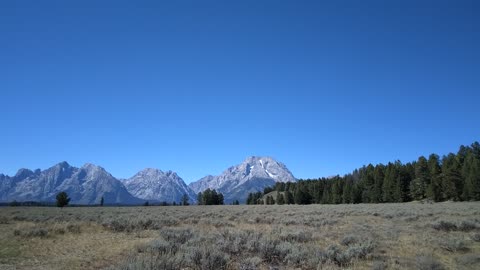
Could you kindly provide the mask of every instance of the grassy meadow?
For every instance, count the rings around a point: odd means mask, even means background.
[[[238,269],[447,269],[480,269],[480,202],[446,202],[433,204],[413,202],[398,204],[314,205],[276,205],[133,207],[67,207],[62,209],[51,207],[0,207],[0,269]]]

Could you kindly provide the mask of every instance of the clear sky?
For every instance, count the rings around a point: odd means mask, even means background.
[[[177,171],[187,183],[209,174],[216,174],[252,155],[269,155],[286,164],[297,178],[307,178],[344,174],[365,164],[400,160],[406,162],[431,153],[445,154],[480,139],[480,1],[249,1],[54,1],[7,1],[0,1],[0,172],[12,175],[21,167],[44,169],[64,160],[77,167],[89,162],[101,165],[118,178],[126,178],[146,167]]]

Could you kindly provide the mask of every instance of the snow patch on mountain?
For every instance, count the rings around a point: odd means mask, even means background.
[[[244,201],[249,192],[261,191],[264,187],[273,185],[277,182],[294,182],[297,180],[284,164],[277,161],[270,157],[259,157],[253,156],[248,158],[238,165],[230,167],[221,174],[217,176],[210,175],[190,184],[189,187],[196,193],[206,190],[208,188],[217,190],[223,193],[227,202],[234,200]]]

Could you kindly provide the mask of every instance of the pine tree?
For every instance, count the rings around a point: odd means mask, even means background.
[[[338,178],[333,181],[331,195],[331,202],[334,204],[338,204],[342,203],[342,198],[343,192],[341,182]]]
[[[197,196],[197,199],[198,205],[204,205],[205,203],[203,196],[203,193],[201,192],[199,192]]]
[[[362,170],[361,174],[360,181],[362,184],[362,191],[363,189],[362,196],[362,202],[364,203],[368,203],[373,202],[374,194],[374,166],[370,163],[367,167],[363,167]],[[338,203],[336,199],[334,203]]]
[[[442,198],[444,200],[459,200],[461,196],[461,192],[463,189],[463,182],[461,176],[461,170],[459,162],[457,157],[453,154],[448,154],[450,155],[444,157],[442,161],[442,184],[441,182]]]
[[[385,171],[385,166],[381,164],[380,164],[375,167],[374,174],[374,185],[372,197],[372,202],[374,203],[378,203],[383,201],[382,190],[383,183],[385,176],[384,169]]]
[[[480,160],[476,159],[473,152],[471,151],[467,154],[464,165],[462,169],[462,173],[464,176],[465,182],[462,196],[464,200],[480,200]]]
[[[396,175],[396,171],[394,166],[391,162],[387,166],[385,176],[383,187],[383,201],[386,202],[395,202],[395,198],[394,195],[395,191]]]
[[[283,193],[282,193],[278,191],[277,194],[276,202],[278,205],[282,205],[285,204],[285,201]]]
[[[418,160],[415,165],[415,178],[410,185],[411,195],[414,200],[423,200],[426,196],[427,190],[427,186],[430,182],[430,176],[427,159],[422,155]]]
[[[343,194],[342,199],[343,197],[343,203],[348,204],[353,202],[352,199],[352,195],[353,181],[350,176],[346,176],[347,179],[345,180],[343,190]]]
[[[66,192],[61,192],[57,194],[56,199],[56,203],[57,207],[59,207],[63,208],[63,207],[68,205],[70,201],[70,199],[67,194]]]
[[[432,200],[436,201],[440,201],[442,197],[441,182],[442,184],[441,173],[441,168],[439,164],[439,159],[438,155],[432,154],[429,156],[428,163],[430,179],[430,183],[428,187],[427,188],[427,197]]]
[[[189,199],[187,195],[188,194],[184,194],[181,199],[181,204],[185,206],[189,205]]]
[[[217,205],[223,205],[224,203],[224,197],[222,193],[218,193],[217,196],[217,201],[216,199]]]
[[[249,193],[247,198],[246,203],[247,205],[254,204],[252,203],[253,197],[253,193]]]
[[[289,204],[294,204],[294,200],[293,195],[288,189],[286,192],[285,190],[285,203],[291,205]]]

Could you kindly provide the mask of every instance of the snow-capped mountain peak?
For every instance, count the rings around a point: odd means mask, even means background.
[[[219,176],[208,176],[190,184],[189,186],[196,192],[202,191],[208,188],[218,190],[225,194],[226,202],[237,199],[241,201],[245,200],[246,196],[250,192],[263,190],[264,187],[273,185],[276,182],[292,182],[296,181],[295,177],[291,173],[284,164],[277,161],[271,157],[266,157],[252,156],[247,158],[241,163],[226,170]]]

